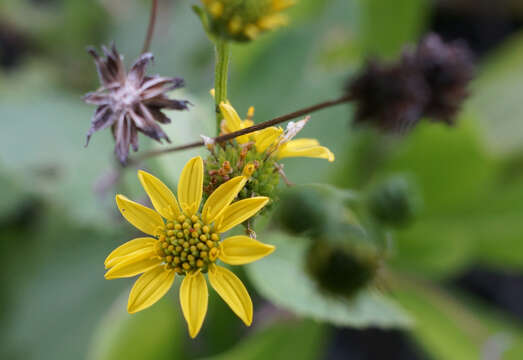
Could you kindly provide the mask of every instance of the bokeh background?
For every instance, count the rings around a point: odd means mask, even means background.
[[[472,93],[455,127],[426,122],[405,137],[393,138],[350,128],[353,109],[343,105],[314,115],[303,135],[317,138],[338,156],[333,164],[317,160],[291,159],[285,162],[287,175],[296,183],[323,182],[363,191],[378,180],[400,175],[415,183],[424,204],[412,225],[398,230],[387,267],[401,275],[347,301],[330,298],[319,292],[302,268],[302,246],[279,232],[262,231],[263,241],[279,245],[276,254],[241,271],[255,302],[255,323],[247,330],[215,294],[211,295],[208,316],[198,340],[190,341],[181,315],[175,289],[151,309],[130,317],[124,308],[132,280],[104,281],[103,261],[110,250],[135,235],[117,212],[113,195],[120,191],[135,199],[146,200],[133,168],[121,170],[114,160],[111,133],[95,134],[88,149],[83,147],[93,108],[81,102],[81,95],[98,87],[94,65],[84,48],[114,42],[129,64],[140,52],[148,21],[149,1],[132,0],[0,0],[0,286],[0,358],[12,360],[80,359],[99,360],[140,359],[403,359],[522,359],[523,347],[523,6],[520,0],[301,0],[290,12],[292,24],[249,45],[234,45],[229,97],[242,114],[251,104],[256,106],[258,122],[324,100],[337,97],[347,78],[360,69],[368,55],[394,60],[405,44],[412,43],[431,30],[448,40],[464,39],[477,57],[478,75],[472,86]],[[162,0],[152,50],[157,58],[150,72],[184,77],[188,86],[175,97],[190,99],[195,105],[189,113],[173,114],[174,122],[165,128],[176,144],[198,139],[199,134],[213,134],[212,100],[208,92],[213,85],[213,48],[189,6],[197,1]],[[188,151],[152,159],[141,165],[174,186],[183,163],[199,151]],[[141,136],[141,151],[158,146]]]

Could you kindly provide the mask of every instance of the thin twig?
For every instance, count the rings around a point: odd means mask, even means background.
[[[157,15],[158,5],[158,0],[152,0],[150,17],[147,32],[142,51],[142,54],[148,52],[150,48],[151,43],[155,27]]]
[[[221,143],[235,138],[244,135],[270,127],[323,109],[341,104],[350,102],[354,97],[347,95],[335,100],[328,101],[305,108],[249,127],[244,129],[213,138],[214,143]],[[136,164],[146,159],[156,156],[169,153],[200,147],[205,145],[203,140],[164,149],[149,151],[134,159],[128,160],[128,165]]]

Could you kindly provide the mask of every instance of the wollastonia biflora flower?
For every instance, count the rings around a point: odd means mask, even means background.
[[[281,26],[287,24],[287,17],[281,12],[285,9],[295,4],[295,0],[201,0],[209,16],[211,31],[218,36],[238,41],[247,41],[256,39],[261,33]]]
[[[252,302],[244,285],[231,271],[215,264],[218,260],[231,265],[241,265],[253,262],[272,253],[275,247],[260,242],[247,236],[232,236],[222,240],[220,235],[251,217],[266,205],[269,199],[265,197],[258,197],[232,202],[248,180],[245,176],[238,176],[224,183],[209,196],[201,209],[203,177],[203,160],[196,156],[185,165],[178,184],[178,200],[161,180],[141,170],[138,176],[156,211],[132,201],[121,195],[116,195],[116,201],[122,215],[134,226],[152,237],[143,237],[132,240],[115,249],[106,259],[105,266],[108,270],[105,275],[106,279],[124,278],[142,274],[135,283],[130,293],[127,309],[129,313],[135,313],[151,306],[167,293],[173,283],[176,274],[184,277],[180,290],[180,300],[182,311],[187,323],[190,336],[194,338],[200,330],[206,314],[208,302],[208,288],[203,274],[207,273],[210,284],[243,322],[248,326],[252,323],[253,309]]]
[[[184,100],[176,100],[168,98],[167,92],[182,87],[184,83],[183,79],[157,76],[145,76],[146,65],[153,60],[153,55],[149,53],[142,54],[127,73],[124,66],[122,57],[117,51],[114,45],[110,48],[102,47],[106,58],[101,58],[93,48],[88,50],[94,59],[102,87],[96,91],[86,94],[84,99],[87,103],[97,105],[97,108],[91,122],[91,127],[87,134],[87,145],[93,133],[111,126],[115,142],[115,152],[120,162],[125,163],[129,153],[129,147],[132,146],[134,151],[138,151],[138,131],[160,142],[164,139],[170,142],[168,137],[157,123],[167,124],[172,121],[161,111],[162,109],[187,110],[189,102]]]
[[[206,194],[210,194],[220,185],[231,178],[242,174],[249,177],[249,181],[239,194],[239,198],[243,199],[261,195],[274,199],[282,168],[278,161],[283,158],[296,157],[305,157],[326,159],[330,162],[334,161],[334,155],[328,148],[321,146],[316,139],[292,139],[305,125],[307,120],[295,122],[290,122],[285,131],[278,127],[271,127],[252,133],[237,137],[232,141],[214,146],[211,150],[211,154],[206,160],[206,170],[204,188]],[[221,103],[220,108],[224,117],[221,128],[222,134],[226,134],[246,128],[253,125],[252,118],[254,114],[254,108],[250,108],[246,120],[241,120],[234,108],[228,103]]]

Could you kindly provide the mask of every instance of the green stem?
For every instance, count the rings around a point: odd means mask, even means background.
[[[226,40],[222,39],[216,39],[216,57],[215,80],[215,95],[216,113],[217,133],[218,136],[220,132],[220,124],[223,118],[223,117],[219,108],[219,104],[227,100],[227,87],[228,73],[230,53],[230,48],[229,44]]]

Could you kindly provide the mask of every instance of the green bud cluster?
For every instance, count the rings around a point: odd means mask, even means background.
[[[270,209],[274,201],[277,200],[277,188],[280,180],[279,175],[275,168],[276,161],[265,153],[258,153],[255,147],[249,144],[245,145],[239,145],[234,141],[224,145],[216,146],[210,156],[205,160],[204,191],[204,201],[215,189],[228,180],[236,176],[245,175],[244,170],[248,164],[254,165],[254,171],[250,175],[249,180],[245,186],[238,195],[238,200],[250,198],[254,196],[266,196],[271,199],[270,203],[259,213],[262,213]]]
[[[220,238],[219,234],[213,231],[213,227],[205,224],[199,217],[194,214],[191,218],[181,215],[174,221],[168,221],[164,233],[158,236],[159,244],[159,253],[163,258],[168,267],[174,269],[178,274],[183,275],[187,274],[199,269],[204,273],[208,271],[208,266],[216,261],[219,253],[219,244]]]

